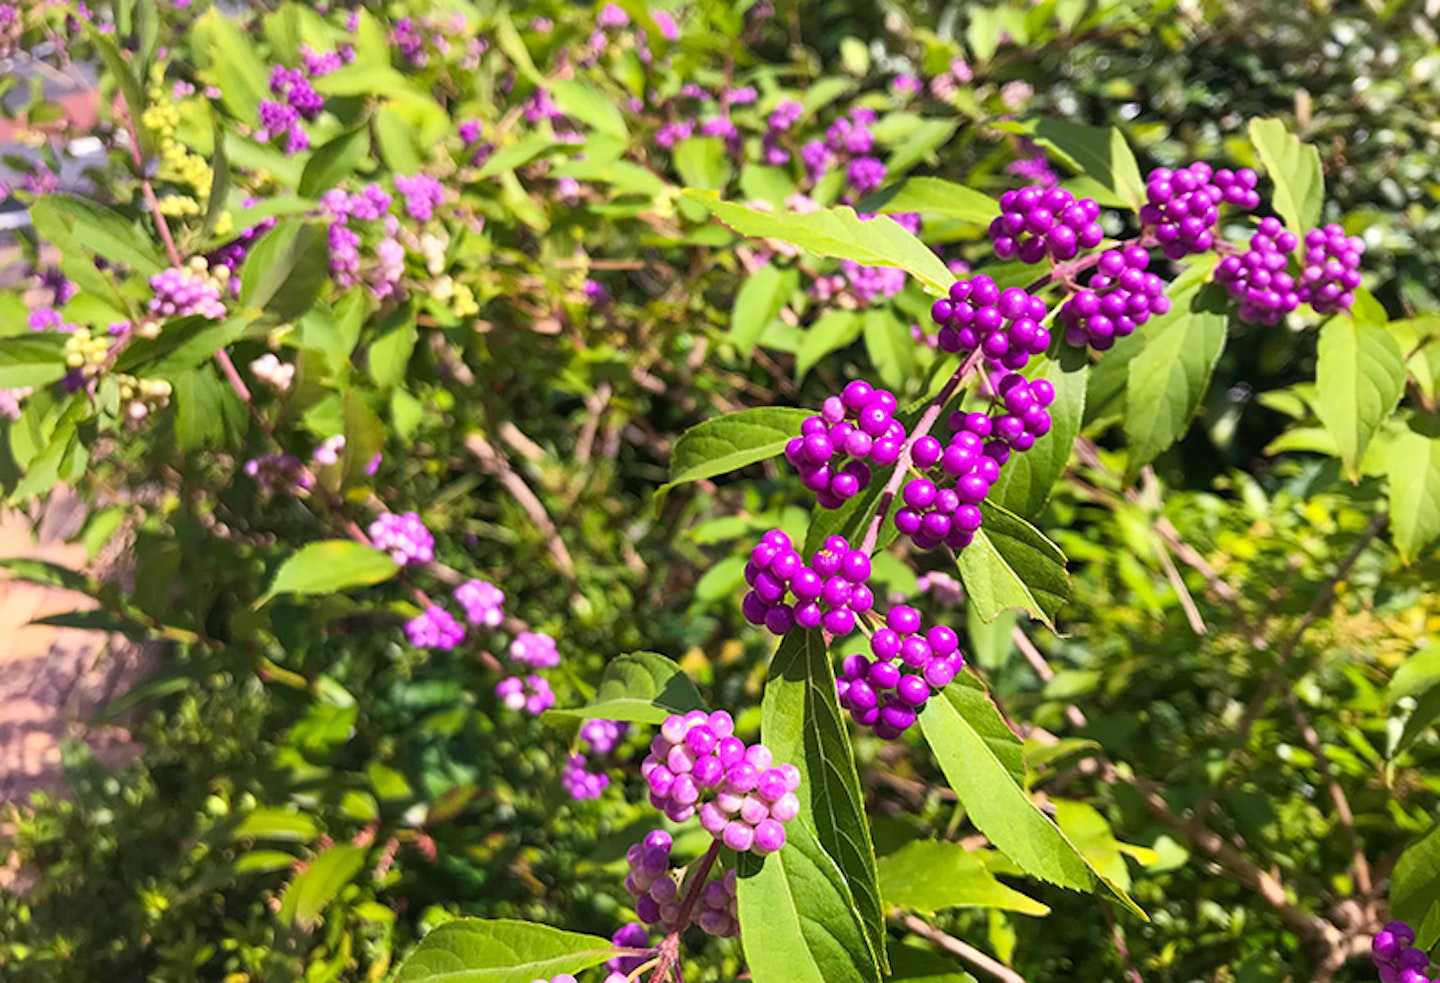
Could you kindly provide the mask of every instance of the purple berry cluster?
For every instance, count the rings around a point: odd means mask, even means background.
[[[1156,274],[1147,271],[1151,256],[1147,250],[1137,246],[1103,252],[1088,285],[1069,296],[1056,315],[1065,328],[1067,342],[1078,347],[1090,346],[1101,351],[1110,349],[1117,339],[1130,335],[1153,316],[1166,313],[1170,308],[1169,298],[1164,293],[1166,283]]]
[[[389,552],[396,562],[402,565],[433,562],[434,556],[434,537],[424,525],[417,513],[410,511],[400,514],[385,513],[376,518],[369,527],[368,532],[372,545],[376,548]]]
[[[609,972],[603,983],[628,983],[630,974],[645,965],[647,958],[642,955],[614,956],[604,965]],[[620,948],[639,949],[647,948],[649,944],[649,933],[645,925],[639,922],[634,922],[623,926],[614,933],[611,939],[612,945]]]
[[[213,272],[216,276],[207,276],[207,270],[203,259],[184,268],[168,268],[151,277],[149,283],[152,293],[148,306],[151,312],[162,317],[179,317],[195,315],[214,320],[223,320],[227,315],[227,308],[222,299],[222,290],[216,279],[229,280],[229,271],[219,266]]]
[[[784,99],[779,102],[767,118],[767,128],[762,140],[762,155],[765,163],[772,166],[780,166],[789,162],[790,154],[780,143],[781,137],[798,122],[804,110],[803,103],[790,99]]]
[[[988,231],[996,257],[1008,260],[1017,258],[1028,264],[1040,263],[1047,255],[1056,261],[1072,260],[1080,250],[1094,248],[1104,239],[1104,232],[1097,220],[1100,213],[1100,205],[1092,199],[1076,199],[1073,194],[1059,187],[1028,187],[1003,193],[1000,199],[1001,214],[991,222]]]
[[[584,755],[576,753],[569,756],[566,764],[561,772],[561,784],[572,798],[580,801],[599,798],[610,784],[610,777],[604,772],[591,772],[587,769],[588,761]]]
[[[605,719],[589,719],[580,728],[580,738],[588,743],[594,753],[604,755],[612,753],[629,732],[629,724]]]
[[[1380,983],[1433,983],[1428,973],[1430,961],[1425,951],[1414,947],[1415,933],[1412,927],[1404,921],[1395,920],[1388,923],[1372,939],[1372,956],[1379,973]]]
[[[800,773],[792,764],[774,765],[772,752],[763,744],[747,745],[734,734],[733,718],[723,710],[708,714],[699,710],[665,719],[640,769],[650,789],[650,802],[674,822],[682,822],[699,813],[701,827],[736,852],[752,852],[762,857],[783,848],[786,840],[784,825],[798,814]]]
[[[332,276],[340,286],[349,287],[360,281],[360,234],[351,225],[351,221],[373,221],[386,218],[388,232],[398,231],[398,221],[388,214],[393,198],[377,184],[372,182],[359,192],[350,195],[340,188],[330,189],[321,196],[322,211],[329,218],[328,235],[330,251],[330,265]]]
[[[314,477],[301,460],[293,454],[279,452],[265,454],[246,462],[243,471],[257,483],[262,494],[267,497],[288,496],[301,496],[307,494],[314,486]]]
[[[1195,162],[1183,169],[1157,168],[1147,176],[1146,201],[1139,212],[1142,225],[1152,231],[1166,258],[1175,260],[1211,249],[1214,244],[1214,231],[1219,219],[1219,207],[1223,202],[1248,211],[1258,206],[1259,196],[1255,189],[1259,177],[1249,168],[1232,171],[1228,169],[1214,170],[1206,162]]]
[[[509,648],[509,656],[513,661],[539,668],[552,668],[559,665],[560,659],[555,639],[542,633],[522,631],[513,639]]]
[[[787,460],[796,467],[805,486],[816,493],[819,504],[826,508],[838,508],[867,487],[871,477],[869,462],[879,467],[889,467],[897,460],[906,437],[904,426],[893,418],[899,403],[892,393],[856,379],[845,386],[840,395],[826,398],[819,414],[803,421],[801,435],[788,442],[785,452]]]
[[[843,536],[830,536],[807,567],[783,531],[770,530],[754,548],[745,569],[745,579],[751,588],[742,602],[742,613],[751,624],[764,626],[773,633],[782,636],[796,626],[807,629],[821,627],[835,637],[846,635],[855,629],[856,617],[874,608],[874,596],[867,584],[871,571],[870,557],[862,550],[852,548]]]
[[[647,835],[641,843],[635,844],[626,852],[630,870],[625,880],[626,889],[635,899],[636,913],[644,924],[660,926],[666,933],[680,931],[693,924],[711,936],[726,937],[738,935],[739,929],[736,902],[736,876],[733,870],[699,888],[698,902],[688,914],[687,924],[681,924],[683,870],[671,870],[670,854],[673,845],[670,835],[657,829]]]
[[[877,630],[870,639],[871,658],[855,653],[842,660],[837,679],[837,693],[840,704],[860,726],[870,727],[881,739],[896,739],[909,729],[932,694],[946,687],[965,664],[956,632],[940,624],[922,632],[922,617],[916,609],[901,605],[889,610],[885,626]]]
[[[1215,269],[1215,278],[1239,304],[1239,317],[1252,323],[1274,325],[1299,306],[1300,298],[1294,279],[1286,271],[1290,255],[1298,246],[1298,236],[1284,228],[1279,219],[1266,216],[1252,236],[1245,254],[1225,256]]]
[[[454,600],[463,608],[466,619],[473,625],[495,628],[501,624],[503,617],[504,592],[493,584],[479,579],[472,579],[456,587],[453,593]]]
[[[530,714],[537,716],[554,705],[555,697],[548,681],[543,677],[533,674],[529,674],[523,677],[511,676],[500,681],[496,686],[496,695],[507,708],[516,711],[524,710]]]
[[[1303,270],[1298,291],[1299,299],[1308,303],[1320,314],[1332,314],[1351,307],[1354,301],[1354,290],[1361,285],[1360,260],[1365,248],[1360,237],[1347,237],[1342,227],[1336,223],[1307,232],[1304,241],[1305,249]]]
[[[937,343],[942,350],[952,353],[967,353],[979,347],[987,357],[998,360],[1005,368],[1016,370],[1023,368],[1032,356],[1044,353],[1050,344],[1050,332],[1041,325],[1048,311],[1043,300],[1018,287],[1001,288],[988,276],[981,274],[968,279],[957,280],[950,288],[948,296],[935,301],[931,309],[932,318],[940,327]]]
[[[465,629],[451,614],[441,607],[431,604],[420,615],[406,622],[405,629],[411,645],[417,648],[432,648],[447,651],[453,649],[463,641],[465,636]]]
[[[264,132],[262,139],[272,139],[283,133],[286,137],[286,153],[292,155],[304,152],[310,145],[309,136],[301,125],[301,120],[313,121],[324,108],[324,100],[314,89],[303,71],[277,66],[272,67],[269,83],[271,93],[277,98],[262,100],[258,106],[259,118]]]
[[[404,197],[406,212],[414,220],[423,222],[431,219],[435,211],[444,201],[444,185],[437,179],[428,175],[421,174],[413,176],[398,175],[395,179],[396,190]]]

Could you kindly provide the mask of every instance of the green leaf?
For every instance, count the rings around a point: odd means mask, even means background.
[[[338,185],[353,173],[369,153],[370,145],[369,130],[361,126],[340,134],[315,150],[304,166],[297,192],[304,197],[317,197],[325,191]]]
[[[279,915],[282,922],[287,920],[305,928],[311,928],[318,924],[322,912],[365,866],[366,852],[364,848],[347,843],[332,846],[313,859],[306,870],[294,878],[285,890]]]
[[[221,100],[230,113],[238,119],[253,123],[258,121],[258,106],[261,101],[270,97],[267,66],[258,53],[252,40],[241,27],[242,21],[212,7],[197,20],[193,28],[197,42],[205,46],[209,60],[209,74],[221,90]]]
[[[792,763],[802,772],[800,820],[813,830],[822,849],[837,863],[846,885],[855,915],[864,929],[876,969],[885,966],[885,931],[876,864],[865,805],[848,733],[836,696],[835,681],[826,646],[818,631],[794,629],[785,636],[772,659],[761,710],[761,736],[778,761]]]
[[[1144,328],[1145,346],[1128,364],[1124,427],[1131,440],[1127,472],[1129,479],[1186,433],[1203,399],[1213,371],[1225,346],[1227,318],[1215,287],[1209,292],[1195,295],[1188,304],[1174,306],[1170,312],[1149,322]]]
[[[1440,439],[1424,436],[1407,429],[1393,441],[1389,451],[1387,465],[1390,503],[1389,518],[1392,535],[1403,560],[1408,564],[1440,533]]]
[[[946,778],[977,828],[1001,851],[1027,873],[1065,888],[1089,892],[1097,875],[1056,824],[1037,808],[1016,777],[1023,769],[1022,745],[1001,718],[981,685],[964,672],[937,697],[930,700],[919,715],[922,730]],[[1106,881],[1119,900],[1143,919],[1144,914],[1123,891]]]
[[[415,175],[423,168],[423,159],[417,144],[415,127],[393,106],[387,105],[380,108],[373,118],[375,141],[381,157],[393,172],[400,175]]]
[[[53,208],[72,236],[74,242],[91,255],[101,257],[111,263],[128,265],[137,273],[147,277],[159,272],[165,265],[149,236],[144,234],[136,223],[110,208],[96,202],[64,194],[56,193],[45,196],[45,201]]]
[[[782,452],[788,440],[799,435],[801,423],[814,413],[801,409],[785,407],[764,407],[738,411],[708,420],[686,431],[677,442],[672,453],[668,482],[657,491],[658,496],[677,485],[723,474],[774,456]]]
[[[307,814],[280,808],[262,808],[249,813],[232,832],[231,838],[235,840],[256,839],[308,842],[318,835],[319,829],[314,819]]]
[[[105,63],[107,71],[117,83],[131,119],[136,121],[135,133],[139,138],[139,149],[143,158],[151,158],[154,153],[154,140],[149,128],[141,123],[147,103],[141,85],[112,38],[100,34],[96,25],[87,20],[85,27],[86,34]]]
[[[860,220],[852,208],[842,206],[804,214],[762,212],[721,200],[715,194],[691,189],[684,193],[686,198],[696,202],[737,233],[747,236],[782,240],[815,255],[849,259],[872,266],[891,266],[903,269],[918,279],[934,295],[944,294],[954,277],[932,250],[894,221]]]
[[[1070,586],[1063,551],[1029,523],[998,505],[985,502],[980,505],[984,519],[971,544],[960,551],[958,567],[970,603],[983,621],[989,622],[1005,609],[1018,608],[1053,629],[1053,618],[1069,597]]]
[[[400,384],[403,380],[418,337],[418,329],[412,307],[407,304],[397,308],[387,316],[379,326],[379,334],[366,348],[366,366],[371,379],[383,389]]]
[[[1421,838],[1409,846],[1401,855],[1395,867],[1391,880],[1390,899],[1392,917],[1409,922],[1415,928],[1417,948],[1430,949],[1440,940],[1440,824],[1436,824]]]
[[[544,77],[537,69],[527,47],[516,28],[507,10],[501,9],[495,17],[494,34],[497,45],[526,79],[536,86],[542,87],[547,83]]]
[[[237,446],[243,437],[249,420],[245,405],[229,384],[222,380],[212,365],[201,365],[191,371],[178,374],[171,380],[174,427],[178,445],[182,451],[192,451],[207,447]]]
[[[394,983],[532,983],[536,978],[548,979],[561,973],[577,974],[612,957],[617,952],[607,939],[565,931],[537,923],[512,920],[457,919],[443,924],[428,934],[402,963]]]
[[[984,853],[968,851],[959,843],[930,840],[910,842],[897,851],[879,859],[879,873],[881,892],[887,904],[929,914],[956,907],[982,907],[1013,911],[1029,915],[1044,915],[1050,911],[1048,907],[1001,882],[988,870]]]
[[[199,366],[219,351],[243,337],[253,321],[248,315],[240,314],[221,322],[195,317],[167,322],[156,339],[140,339],[126,349],[116,364],[128,368],[142,364],[141,358],[153,357],[154,361],[146,365],[146,375],[171,380]],[[152,342],[142,349],[140,342]],[[133,349],[137,358],[130,358]]]
[[[199,238],[204,243],[214,242],[214,235],[220,219],[228,204],[233,181],[226,146],[226,132],[219,113],[212,110],[211,114],[213,151],[211,164],[213,175]]]
[[[930,157],[951,140],[959,126],[958,120],[950,119],[924,119],[893,149],[886,162],[887,175],[894,176],[902,174],[915,164]]]
[[[387,580],[399,570],[399,564],[387,553],[364,544],[345,540],[328,540],[305,545],[281,565],[259,605],[282,593],[307,594],[327,594],[359,586],[368,586]]]
[[[659,725],[670,715],[705,708],[696,686],[677,664],[659,653],[639,651],[620,655],[608,663],[594,697],[583,707],[550,710],[543,719],[602,719]]]
[[[881,382],[890,389],[903,389],[914,370],[917,346],[910,334],[908,325],[897,316],[889,306],[867,309],[862,316],[863,335],[867,352]]]
[[[782,850],[763,859],[748,853],[737,858],[737,893],[742,946],[753,983],[879,983],[881,976],[870,953],[870,943],[856,915],[841,870],[820,845],[806,823],[794,822],[787,825],[787,842]]]
[[[1425,692],[1440,684],[1440,644],[1432,644],[1408,657],[1396,671],[1387,690],[1387,696],[1391,703],[1408,696],[1415,696]]]
[[[1075,353],[1076,357],[1045,362],[1044,370],[1035,377],[1048,379],[1055,387],[1056,397],[1049,410],[1052,421],[1052,429],[1037,440],[1029,451],[1012,456],[991,491],[990,499],[999,505],[1025,518],[1032,519],[1040,514],[1055,484],[1061,477],[1068,462],[1084,418],[1089,370],[1084,358]]]
[[[1272,196],[1272,206],[1283,220],[1287,228],[1303,240],[1305,233],[1319,225],[1324,195],[1324,181],[1319,153],[1315,147],[1305,144],[1289,132],[1284,123],[1277,119],[1252,118],[1249,125],[1250,137],[1275,187]]]
[[[1356,322],[1344,316],[1332,318],[1321,328],[1317,350],[1315,410],[1321,422],[1333,437],[1347,474],[1353,482],[1360,477],[1360,465],[1370,441],[1393,410],[1403,393],[1405,374],[1403,357],[1394,338],[1382,328]]]
[[[516,170],[558,146],[558,142],[546,136],[532,136],[494,153],[481,168],[478,176],[483,179],[498,174]]]
[[[732,167],[728,157],[724,141],[717,137],[701,137],[689,138],[679,142],[672,151],[672,159],[677,172],[687,186],[703,190],[720,191],[729,183]]]
[[[1136,160],[1120,130],[1090,126],[1057,119],[1030,119],[1017,123],[1000,124],[998,128],[1028,134],[1067,164],[1093,179],[1106,189],[1114,193],[1116,200],[1101,204],[1117,204],[1137,210],[1145,200],[1145,189]]]
[[[35,333],[0,338],[0,389],[43,386],[59,380],[68,373],[64,352],[67,336],[54,333]]]
[[[1158,856],[1147,848],[1123,843],[1115,837],[1110,823],[1099,811],[1086,803],[1052,798],[1056,822],[1093,869],[1124,890],[1130,889],[1131,879],[1125,856],[1130,855],[1143,864],[1158,862]]]
[[[957,963],[929,951],[907,943],[891,947],[893,973],[889,979],[891,983],[977,983],[972,975],[959,969]]]
[[[783,270],[772,264],[766,264],[747,277],[736,294],[731,317],[730,338],[743,354],[748,356],[768,324],[785,306],[798,283],[798,273],[793,270]]]
[[[280,225],[259,238],[243,266],[240,299],[243,304],[263,310],[268,319],[281,323],[289,322],[303,314],[314,304],[330,275],[328,233],[319,223],[295,222]]]
[[[550,81],[550,90],[555,102],[565,115],[588,125],[597,131],[622,138],[628,137],[628,130],[622,116],[613,99],[591,84],[571,79]]]
[[[871,196],[857,206],[858,212],[887,214],[920,212],[924,217],[958,220],[986,226],[999,214],[998,202],[987,195],[960,184],[931,177],[910,177]]]
[[[343,396],[343,418],[345,442],[340,461],[340,473],[346,485],[363,484],[368,476],[366,471],[376,455],[383,450],[386,429],[378,416],[369,406],[360,392],[354,389],[346,389]]]
[[[862,325],[860,315],[853,311],[838,309],[825,312],[809,327],[805,329],[803,341],[796,355],[796,378],[802,381],[811,368],[823,358],[852,344],[861,335]]]

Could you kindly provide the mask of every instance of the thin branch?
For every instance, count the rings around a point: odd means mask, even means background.
[[[1005,983],[1027,983],[1019,973],[959,939],[927,923],[914,914],[906,913],[894,917],[896,922],[914,934],[922,937],[948,952],[961,958]]]
[[[1047,683],[1054,678],[1055,674],[1043,654],[1018,624],[1012,630],[1012,640],[1023,656],[1043,682]],[[1089,724],[1086,716],[1077,706],[1070,704],[1065,707],[1066,718],[1075,727],[1082,728]]]
[[[482,467],[496,477],[518,502],[546,539],[549,550],[566,579],[572,582],[576,579],[573,560],[543,504],[522,477],[510,465],[505,456],[478,434],[470,434],[464,440],[465,448],[477,458]]]
[[[668,933],[659,947],[659,958],[649,983],[668,983],[673,969],[678,980],[680,938],[684,926],[688,925],[691,913],[703,890],[710,871],[719,853],[721,841],[716,839],[700,860],[695,870],[691,873],[689,886],[676,917],[677,928]]]

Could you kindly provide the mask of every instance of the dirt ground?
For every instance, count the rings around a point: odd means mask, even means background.
[[[109,638],[93,632],[31,625],[38,618],[93,606],[89,598],[62,590],[18,582],[0,569],[0,803],[23,803],[36,791],[64,792],[65,780],[61,765],[61,741],[68,736],[86,740],[101,761],[113,767],[124,763],[136,750],[123,727],[86,725],[100,707],[119,694],[142,670],[140,652],[126,644],[109,645]],[[38,537],[32,538],[30,520],[19,512],[0,512],[0,558],[29,557],[80,568],[86,564],[85,548],[63,541],[77,530],[84,516],[76,499],[63,499],[51,505],[40,524]]]

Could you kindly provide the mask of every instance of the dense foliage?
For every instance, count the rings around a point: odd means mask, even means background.
[[[119,562],[85,571],[7,560],[12,575],[89,594],[95,606],[52,620],[154,647],[158,669],[105,713],[130,725],[144,752],[113,776],[77,741],[67,749],[68,793],[16,805],[8,841],[23,886],[0,896],[0,974],[7,980],[433,979],[465,967],[487,980],[664,978],[783,980],[1372,980],[1371,939],[1394,915],[1415,925],[1375,943],[1385,974],[1440,941],[1440,826],[1434,825],[1440,680],[1434,539],[1440,532],[1434,109],[1440,104],[1440,45],[1425,6],[1051,0],[974,5],[724,2],[494,5],[454,2],[220,4],[0,2],[5,108],[22,138],[1,191],[28,210],[22,287],[0,293],[0,485],[13,505],[74,488],[90,509],[79,539]],[[86,129],[46,93],[47,75],[98,72],[101,121]]]

